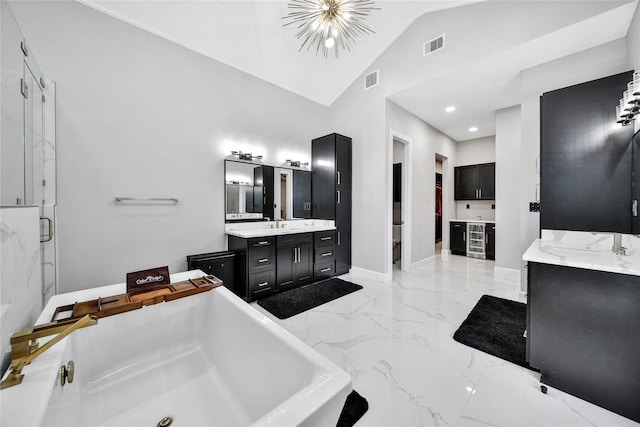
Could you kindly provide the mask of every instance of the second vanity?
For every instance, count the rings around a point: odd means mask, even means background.
[[[562,390],[639,422],[640,420],[640,341],[637,336],[640,325],[640,236],[622,235],[622,245],[626,250],[626,256],[611,252],[614,241],[612,234],[578,232],[555,230],[542,230],[541,238],[533,242],[523,257],[528,267],[527,320],[527,360],[531,366],[540,370],[541,382]]]
[[[278,292],[334,276],[336,272],[335,267],[335,250],[337,242],[337,235],[334,221],[326,220],[295,220],[293,221],[277,221],[255,223],[227,224],[226,231],[228,238],[228,250],[236,253],[235,268],[235,292],[247,301],[251,301]]]

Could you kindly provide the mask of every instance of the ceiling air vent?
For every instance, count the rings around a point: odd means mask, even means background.
[[[445,47],[445,34],[423,44],[423,56],[429,55]]]
[[[372,88],[378,85],[379,81],[379,70],[376,70],[364,76],[364,89],[367,90]]]

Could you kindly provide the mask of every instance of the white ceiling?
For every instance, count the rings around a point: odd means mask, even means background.
[[[442,0],[375,0],[380,10],[373,11],[366,21],[376,34],[358,37],[352,52],[341,51],[338,59],[315,54],[315,50],[298,52],[301,42],[295,38],[295,26],[283,27],[283,18],[288,12],[286,1],[253,0],[209,0],[193,1],[179,0],[145,1],[76,0],[91,7],[321,104],[329,107],[420,15],[437,10],[465,5],[476,1]],[[489,58],[474,65],[474,73],[466,73],[462,79],[458,73],[451,73],[391,96],[392,100],[456,140],[460,141],[495,134],[495,110],[520,103],[519,76],[520,70],[625,36],[637,4],[636,0],[626,8],[585,21],[550,35],[544,39],[545,49],[534,43],[519,47],[518,52],[507,52],[499,57]],[[442,107],[452,103],[458,107],[454,114],[446,114]],[[468,128],[473,125],[480,129],[471,135]]]

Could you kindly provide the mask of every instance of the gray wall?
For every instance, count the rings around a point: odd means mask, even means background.
[[[494,135],[486,137],[462,141],[458,141],[456,144],[456,160],[457,164],[454,166],[458,166],[496,162],[496,137]]]
[[[411,184],[412,188],[410,217],[411,223],[411,256],[410,263],[415,264],[433,255],[435,250],[435,189],[436,153],[446,158],[443,164],[443,248],[449,248],[448,221],[454,211],[453,194],[453,168],[456,161],[456,145],[455,141],[392,102],[387,100],[386,118],[387,136],[390,128],[411,138]]]
[[[10,4],[23,31],[46,76],[57,82],[58,193],[60,293],[124,281],[127,272],[166,264],[173,273],[187,269],[185,255],[225,249],[223,160],[233,148],[263,154],[265,164],[280,164],[287,158],[310,159],[310,140],[328,133],[328,109],[75,2],[18,2]],[[178,197],[178,205],[117,205],[114,196]]]

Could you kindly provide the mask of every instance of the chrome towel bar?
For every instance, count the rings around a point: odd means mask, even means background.
[[[120,197],[118,196],[114,198],[116,202],[165,202],[178,203],[180,199],[176,198],[157,198],[135,197]]]

